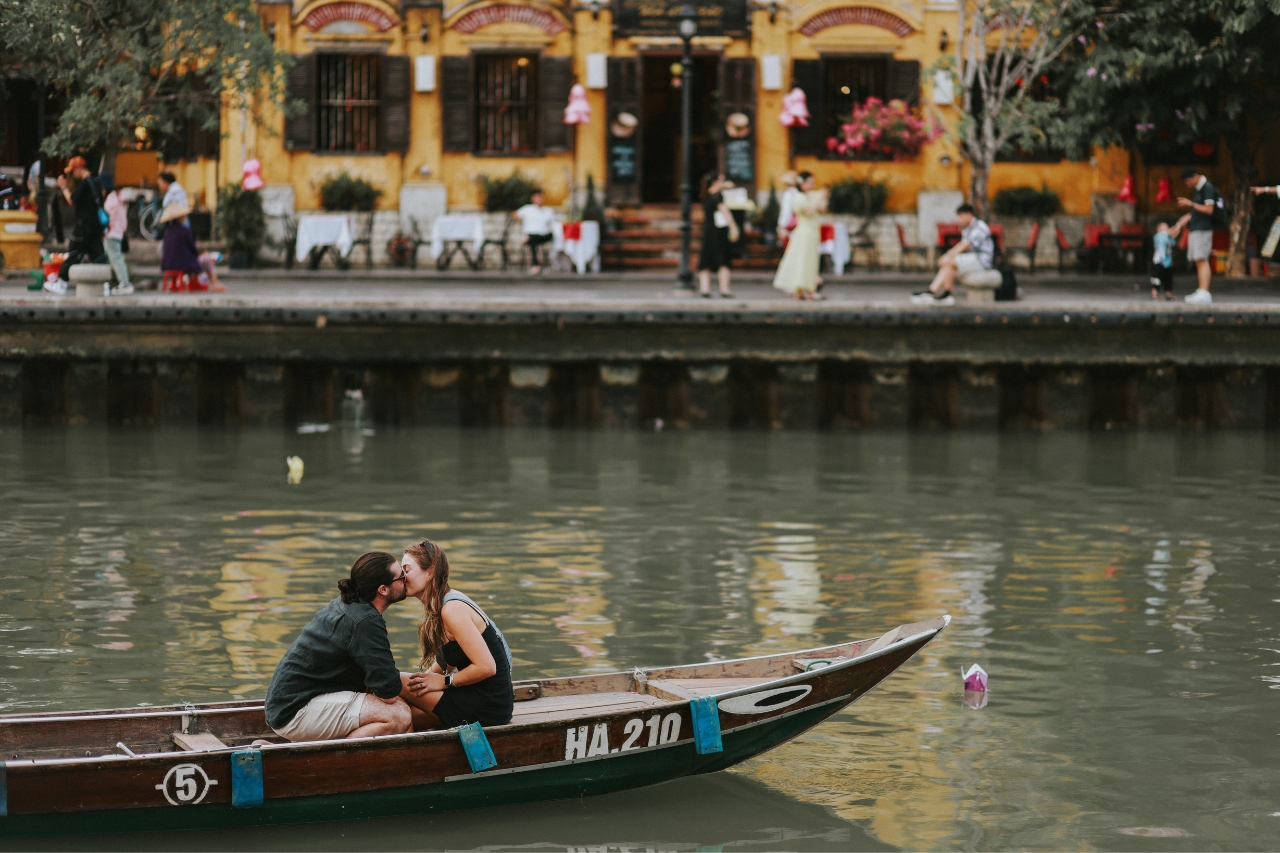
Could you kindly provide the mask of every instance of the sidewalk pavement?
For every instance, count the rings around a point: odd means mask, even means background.
[[[250,304],[309,304],[472,305],[476,307],[538,304],[564,306],[688,303],[718,308],[797,304],[771,287],[772,273],[736,272],[732,280],[736,299],[699,299],[695,293],[674,290],[675,273],[546,274],[535,277],[519,273],[387,269],[336,271],[266,269],[218,271],[227,294],[163,294],[152,290],[114,299],[136,303],[155,300],[198,299],[203,303],[232,302]],[[1034,276],[1019,273],[1020,298],[1017,303],[997,303],[1010,309],[1070,305],[1117,306],[1124,303],[1152,306],[1149,281],[1141,274],[1086,275],[1043,273]],[[911,293],[925,288],[930,278],[923,273],[861,273],[828,277],[823,292],[827,301],[805,304],[809,310],[821,310],[821,305],[907,307]],[[1215,276],[1212,288],[1215,305],[1280,305],[1280,279],[1230,279]],[[26,290],[29,277],[10,272],[0,284],[0,300],[58,300],[50,294]],[[1174,279],[1178,302],[1160,304],[1172,308],[1194,289],[1194,277],[1185,274]],[[158,268],[135,267],[134,281],[160,278]],[[920,310],[944,310],[921,305]]]

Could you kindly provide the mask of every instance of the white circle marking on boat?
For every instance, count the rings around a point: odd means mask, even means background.
[[[773,711],[795,704],[807,696],[812,690],[812,685],[793,685],[729,698],[718,702],[719,709],[727,713],[742,715],[754,715]]]
[[[176,806],[198,804],[203,800],[210,787],[217,784],[216,780],[211,780],[199,765],[185,763],[170,767],[162,782],[154,787],[162,792],[169,803]]]

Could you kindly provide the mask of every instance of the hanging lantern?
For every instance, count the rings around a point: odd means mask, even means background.
[[[1172,191],[1171,181],[1169,177],[1161,177],[1158,181],[1156,195],[1154,200],[1156,204],[1161,204],[1172,203],[1174,199]]]
[[[564,117],[563,122],[568,125],[581,125],[589,123],[591,118],[591,108],[588,102],[585,86],[576,83],[570,91],[568,104],[564,111]]]
[[[807,101],[805,92],[797,86],[791,90],[783,99],[783,108],[779,118],[782,125],[788,128],[809,126],[810,113],[807,108]]]
[[[1134,192],[1134,183],[1132,175],[1125,177],[1121,188],[1117,196],[1118,200],[1124,202],[1137,202]]]
[[[242,189],[247,191],[258,190],[262,188],[265,184],[261,176],[261,164],[259,160],[255,158],[247,161],[243,164],[242,173]]]

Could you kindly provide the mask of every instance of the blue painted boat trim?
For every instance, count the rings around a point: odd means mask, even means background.
[[[696,752],[701,755],[723,752],[723,747],[717,702],[717,696],[698,697],[690,702]]]
[[[477,773],[497,767],[497,762],[488,739],[479,723],[472,723],[458,727],[458,733],[468,761],[473,773]]]
[[[7,776],[6,765],[4,761],[0,759],[0,817],[8,817],[7,798]]]
[[[231,756],[231,772],[232,808],[254,808],[262,805],[264,801],[263,758],[261,750],[252,749],[233,752]]]

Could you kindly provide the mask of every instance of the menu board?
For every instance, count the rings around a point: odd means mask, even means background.
[[[609,141],[608,158],[609,177],[611,181],[621,183],[630,183],[636,181],[637,169],[637,148],[635,140],[631,139],[621,140],[615,139]]]
[[[728,179],[737,183],[747,184],[753,182],[754,178],[753,146],[751,139],[731,139],[725,143],[725,174]]]
[[[614,29],[616,34],[623,36],[678,36],[677,17],[680,6],[679,2],[662,2],[658,0],[614,0]],[[747,0],[724,0],[718,3],[695,3],[699,16],[698,36],[744,36],[748,33],[749,21]]]

